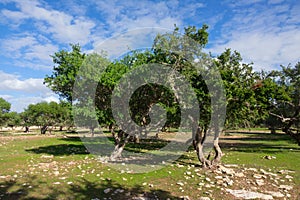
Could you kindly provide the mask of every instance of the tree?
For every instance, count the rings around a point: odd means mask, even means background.
[[[59,95],[62,99],[66,99],[67,101],[71,103],[72,101],[72,91],[75,80],[76,75],[79,69],[80,68],[85,57],[85,53],[81,53],[81,49],[79,44],[73,44],[71,45],[72,51],[70,52],[63,50],[57,52],[52,56],[53,62],[55,65],[53,68],[53,74],[45,77],[44,82],[50,89]]]
[[[288,66],[286,67],[282,66],[282,71],[273,71],[268,74],[267,78],[265,78],[263,83],[269,83],[272,87],[274,95],[265,102],[267,109],[268,107],[269,120],[267,120],[272,123],[277,122],[282,130],[284,132],[292,137],[298,144],[300,147],[300,63],[298,62],[294,67]]]
[[[214,61],[216,65],[220,72],[224,85],[226,92],[226,121],[225,128],[233,128],[250,127],[253,125],[260,115],[257,111],[256,107],[257,103],[257,98],[255,94],[255,89],[259,87],[257,83],[258,78],[258,74],[253,71],[251,64],[242,63],[242,58],[239,52],[226,49],[222,54],[217,57]]]
[[[0,127],[3,126],[7,125],[7,123],[9,119],[9,114],[8,114],[10,110],[11,106],[11,104],[4,99],[0,97]]]
[[[115,123],[111,106],[112,93],[124,74],[131,72],[136,68],[142,65],[161,64],[158,66],[166,66],[181,74],[188,80],[194,91],[199,105],[200,117],[191,117],[192,125],[187,129],[193,132],[193,142],[199,161],[206,167],[212,167],[219,162],[222,156],[222,152],[218,144],[223,122],[222,115],[227,104],[228,116],[226,123],[227,127],[248,126],[255,121],[259,114],[256,108],[258,104],[255,97],[257,91],[258,77],[252,70],[251,64],[242,64],[242,58],[238,52],[228,49],[215,59],[211,59],[210,55],[203,53],[202,48],[208,43],[208,26],[204,25],[199,29],[192,27],[185,28],[183,35],[176,26],[172,33],[158,34],[155,39],[151,50],[137,52],[132,52],[121,59],[111,62],[104,56],[95,54],[89,55],[82,54],[78,46],[70,52],[61,51],[55,54],[60,60],[53,60],[59,66],[55,66],[52,76],[46,77],[45,82],[50,88],[58,93],[61,97],[74,102],[76,112],[81,116],[79,123],[85,124],[92,129],[98,123],[102,125],[109,125],[115,140],[115,150],[111,157],[115,158],[120,156],[125,144],[132,138],[131,134],[119,129],[111,128]],[[161,85],[148,83],[137,89],[130,99],[130,116],[137,125],[144,126],[150,122],[151,109],[155,104],[167,112],[167,125],[172,124],[178,128],[180,121],[180,109],[175,87],[168,89]],[[206,157],[203,150],[204,143],[209,137],[213,137],[214,154],[213,159],[211,153]],[[85,71],[78,74],[80,64],[85,66]],[[73,91],[71,86],[75,81],[77,90]],[[227,93],[225,100],[222,88],[224,87]],[[124,106],[121,100],[118,108]],[[69,70],[59,70],[65,67]],[[76,73],[78,81],[74,80]],[[118,116],[124,120],[125,116]],[[70,62],[73,57],[76,61]],[[90,109],[95,105],[95,110]]]
[[[21,124],[21,118],[20,114],[19,114],[16,112],[10,112],[8,113],[7,114],[8,118],[7,125],[8,126],[12,128]]]
[[[49,126],[53,126],[57,124],[61,123],[61,114],[62,114],[61,110],[61,105],[55,102],[51,102],[49,103],[45,102],[41,102],[36,104],[31,104],[26,108],[22,114],[23,119],[25,123],[25,126],[34,125],[40,126],[41,130],[41,134],[45,134],[49,127]]]

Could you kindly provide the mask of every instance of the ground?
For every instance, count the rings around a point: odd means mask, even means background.
[[[253,131],[233,132],[221,137],[220,144],[224,153],[221,165],[215,169],[209,170],[203,170],[200,165],[192,148],[173,163],[161,169],[147,173],[136,173],[126,170],[126,162],[123,171],[118,171],[100,162],[96,156],[90,155],[79,138],[75,136],[53,131],[54,135],[39,135],[34,132],[30,134],[21,134],[17,131],[1,131],[0,136],[0,199],[127,199],[206,199],[247,199],[253,198],[262,199],[300,199],[300,148],[287,136],[283,134],[272,135],[264,132]],[[136,145],[128,145],[128,149],[141,149]]]

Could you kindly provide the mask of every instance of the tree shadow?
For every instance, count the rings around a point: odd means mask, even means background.
[[[225,137],[221,138],[219,144],[222,149],[228,149],[229,151],[250,152],[276,153],[286,151],[290,151],[290,149],[294,149],[292,150],[298,152],[300,151],[300,147],[291,146],[291,145],[296,144],[293,139],[288,136],[289,135],[281,134],[259,133],[251,133],[246,137],[230,135],[234,137]],[[248,135],[247,133],[244,135]]]
[[[48,154],[56,156],[70,155],[77,154],[89,154],[88,150],[86,148],[83,144],[56,144],[58,145],[54,145],[44,146],[40,147],[31,149],[26,149],[25,151],[34,153],[39,154]]]
[[[114,200],[141,199],[180,199],[169,192],[161,189],[156,189],[148,188],[148,186],[144,186],[136,185],[132,187],[128,187],[120,184],[114,181],[107,179],[103,181],[92,181],[85,179],[81,179],[76,182],[69,185],[64,186],[64,187],[56,185],[47,185],[46,183],[39,181],[37,177],[33,176],[25,183],[27,184],[17,182],[16,180],[9,180],[1,182],[0,193],[1,194],[0,199],[7,200],[14,200],[18,199],[29,200],[62,199],[78,200],[76,199],[110,199]],[[33,193],[35,192],[42,189],[49,192]]]
[[[100,183],[93,182],[83,179],[80,183],[76,185],[72,185],[70,189],[73,195],[74,199],[91,199],[95,198],[102,199],[106,198],[119,200],[120,199],[124,199],[124,200],[137,198],[140,197],[139,199],[181,199],[174,196],[169,192],[161,189],[147,189],[139,185],[136,185],[132,187],[126,187],[114,181],[110,180],[106,180]]]

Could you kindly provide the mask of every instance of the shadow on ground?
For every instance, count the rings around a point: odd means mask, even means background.
[[[68,199],[72,200],[83,199],[110,199],[114,200],[143,199],[180,199],[180,198],[173,196],[170,192],[159,189],[146,189],[141,186],[137,185],[129,188],[122,185],[111,180],[107,180],[100,182],[90,181],[85,179],[81,179],[77,182],[63,187],[59,185],[48,185],[44,182],[37,181],[36,177],[32,176],[29,181],[26,182],[26,184],[17,182],[14,180],[8,180],[0,183],[1,184],[0,191],[0,199],[7,200],[14,200],[18,199],[31,200],[62,199]]]
[[[275,153],[280,152],[293,150],[294,151],[300,152],[300,147],[296,146],[296,143],[290,136],[283,134],[256,133],[250,132],[252,133],[244,133],[243,131],[243,136],[232,134],[229,135],[231,136],[226,136],[221,138],[219,143],[221,148],[224,149],[229,149],[230,151],[249,152]],[[294,143],[295,145],[292,149],[291,147]]]

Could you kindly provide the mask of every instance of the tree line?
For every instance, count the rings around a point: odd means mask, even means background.
[[[11,111],[10,112],[11,104],[2,98],[0,98],[0,127],[11,127],[12,129],[17,126],[21,126],[24,128],[24,132],[30,132],[30,126],[39,126],[40,128],[41,134],[45,134],[47,130],[50,131],[52,130],[52,127],[59,127],[60,131],[65,127],[72,127],[71,109],[69,104],[63,101],[59,103],[55,102],[42,102],[28,105],[23,112],[19,113]]]

